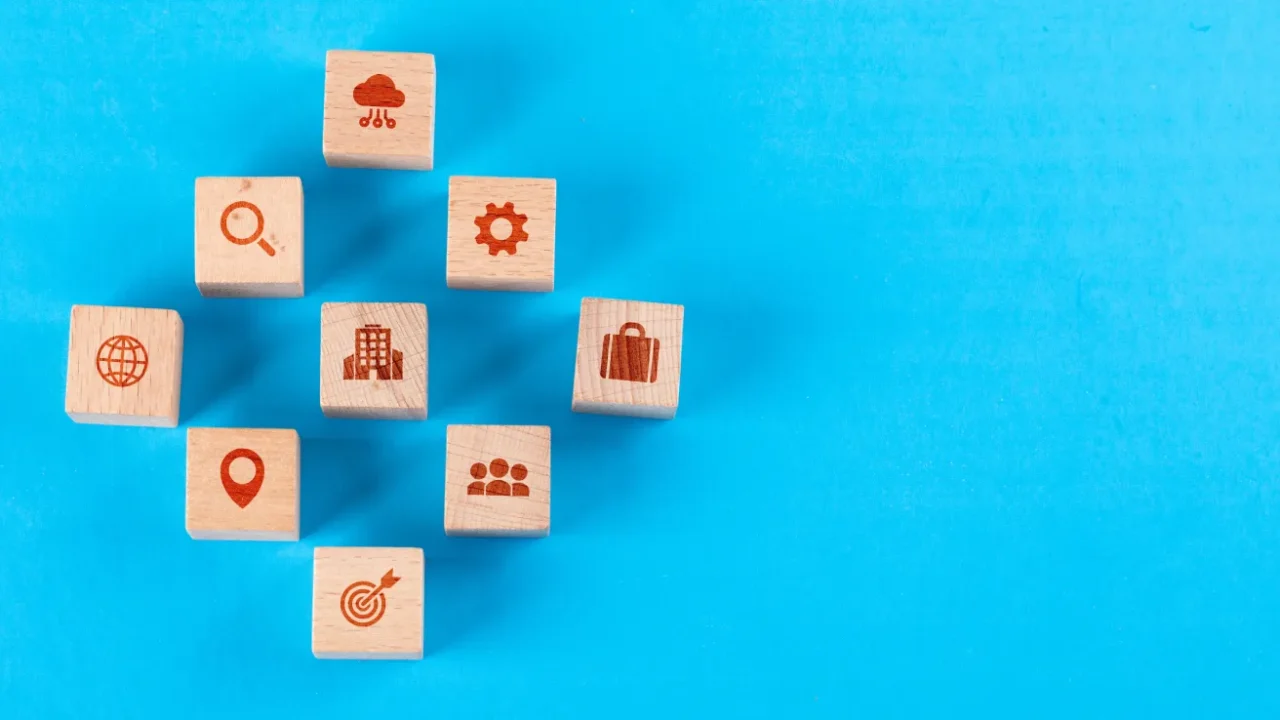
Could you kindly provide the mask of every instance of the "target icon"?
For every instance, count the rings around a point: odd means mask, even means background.
[[[389,569],[377,584],[367,581],[357,581],[349,585],[343,592],[340,599],[340,607],[344,618],[350,623],[358,627],[368,627],[377,623],[386,612],[386,599],[384,591],[394,586],[401,578],[394,575],[394,569]]]

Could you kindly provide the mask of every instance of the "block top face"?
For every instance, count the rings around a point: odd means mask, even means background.
[[[76,305],[71,311],[65,410],[76,420],[101,423],[173,426],[177,425],[181,378],[183,327],[178,313],[172,310]]]
[[[323,303],[321,310],[321,405],[326,414],[333,416],[407,418],[425,419],[427,395],[427,310],[425,305],[413,303]]]
[[[450,425],[447,429],[445,496],[445,531],[449,535],[546,536],[550,529],[551,476],[550,452],[551,428],[544,426],[480,425]]]
[[[195,267],[197,284],[205,295],[270,296],[301,296],[303,280],[303,193],[301,179],[296,177],[204,177],[196,179],[195,240]]]
[[[680,305],[594,298],[586,298],[582,301],[574,385],[574,404],[619,405],[618,413],[671,417],[678,406],[684,308]],[[636,408],[635,412],[626,411],[625,406]]]
[[[422,549],[416,548],[317,547],[314,552],[312,645],[314,655],[319,658],[416,659],[422,657],[423,643],[424,560]]]
[[[286,429],[190,428],[187,435],[187,474],[186,529],[194,539],[297,540],[299,535],[299,439],[296,430]]]
[[[448,286],[457,288],[550,291],[554,289],[556,199],[556,181],[551,179],[496,178],[492,177],[451,177],[449,195],[447,270]]]
[[[332,50],[327,53],[323,137],[323,152],[329,164],[340,166],[379,167],[430,170],[432,165],[435,103],[435,61],[431,54]]]

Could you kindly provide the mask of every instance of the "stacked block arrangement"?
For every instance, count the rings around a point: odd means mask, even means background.
[[[184,323],[174,310],[76,305],[71,311],[65,412],[76,422],[174,427],[179,424]],[[199,177],[195,184],[195,284],[203,297],[286,298],[304,295],[304,206],[302,180],[297,177]],[[298,433],[293,429],[188,428],[185,530],[196,540],[298,541],[301,527],[302,457]],[[325,63],[323,155],[330,166],[430,170],[434,157],[435,59],[424,53],[330,51]],[[319,404],[328,418],[425,420],[428,402],[428,312],[423,303],[327,302],[320,307]],[[448,287],[466,290],[552,292],[555,285],[556,179],[457,176],[449,179],[445,280]],[[425,561],[421,548],[320,548],[314,550],[312,652],[324,659],[415,659],[423,656]],[[573,411],[672,419],[679,401],[683,316],[681,305],[589,298],[582,301],[572,397]],[[551,428],[546,426],[449,425],[443,473],[445,535],[481,537],[545,537],[551,529]]]

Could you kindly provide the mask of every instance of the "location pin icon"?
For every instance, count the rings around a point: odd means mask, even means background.
[[[223,486],[228,495],[239,507],[244,508],[252,501],[261,488],[265,475],[265,465],[259,454],[252,450],[245,448],[237,448],[226,454],[221,463],[220,473]],[[254,477],[247,483],[237,483],[232,477],[230,472],[232,463],[239,458],[249,459],[254,464]]]

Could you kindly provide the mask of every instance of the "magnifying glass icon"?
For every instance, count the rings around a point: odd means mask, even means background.
[[[276,251],[266,240],[261,237],[264,229],[265,222],[263,214],[255,204],[247,201],[236,201],[227,206],[221,217],[221,230],[225,238],[232,243],[238,245],[248,245],[256,242],[268,256],[275,256]],[[253,233],[247,237],[238,237],[231,232],[228,226],[228,220],[232,212],[242,208],[247,209],[253,213],[256,219],[256,227]]]

